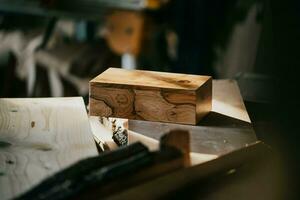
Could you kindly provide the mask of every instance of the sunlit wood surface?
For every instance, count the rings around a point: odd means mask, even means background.
[[[79,97],[73,98],[57,98],[13,99],[0,99],[0,199],[10,199],[22,193],[38,183],[43,179],[81,159],[91,156],[97,155],[97,150],[91,132],[83,100]]]

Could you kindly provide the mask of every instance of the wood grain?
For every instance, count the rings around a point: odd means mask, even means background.
[[[129,70],[118,68],[110,68],[104,72],[90,81],[92,84],[109,86],[112,85],[115,87],[141,89],[157,89],[161,88],[166,89],[178,89],[195,91],[204,84],[212,77],[208,76],[205,76],[175,73],[160,72],[141,70]]]
[[[84,104],[82,98],[76,97],[74,98],[46,98],[24,99],[0,99],[0,193],[1,199],[10,199],[22,193],[38,183],[43,179],[81,159],[98,154],[92,136]]]
[[[90,81],[90,116],[96,116],[117,117],[121,118],[136,119],[151,121],[170,122],[174,123],[191,124],[195,125],[199,121],[211,110],[212,102],[212,81],[210,76],[204,76],[157,72],[137,70],[127,70],[115,68],[110,68]]]

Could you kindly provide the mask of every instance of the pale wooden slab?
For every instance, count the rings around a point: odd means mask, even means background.
[[[20,194],[35,185],[45,178],[81,159],[97,155],[97,150],[92,136],[90,127],[83,100],[78,96],[73,98],[50,98],[18,99],[0,99],[0,199],[10,199]]]

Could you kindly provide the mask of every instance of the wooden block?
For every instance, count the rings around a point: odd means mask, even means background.
[[[210,112],[212,105],[212,81],[211,77],[207,76],[181,74],[136,70],[128,70],[116,68],[110,68],[90,81],[90,116],[96,116],[115,117],[131,119],[136,119],[152,121],[169,122],[195,125],[200,119]]]
[[[184,157],[184,164],[186,167],[190,166],[190,154],[189,156],[190,150],[190,141],[189,132],[185,130],[175,129],[173,130],[172,130],[168,133],[163,135],[160,139],[160,148],[162,149],[167,146],[175,147],[175,148],[180,150],[183,153]]]

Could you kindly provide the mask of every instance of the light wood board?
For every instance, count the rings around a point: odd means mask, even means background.
[[[10,199],[22,193],[38,183],[45,178],[81,159],[97,155],[97,150],[92,136],[90,127],[83,100],[78,96],[73,98],[56,98],[12,99],[0,99],[0,199]]]

